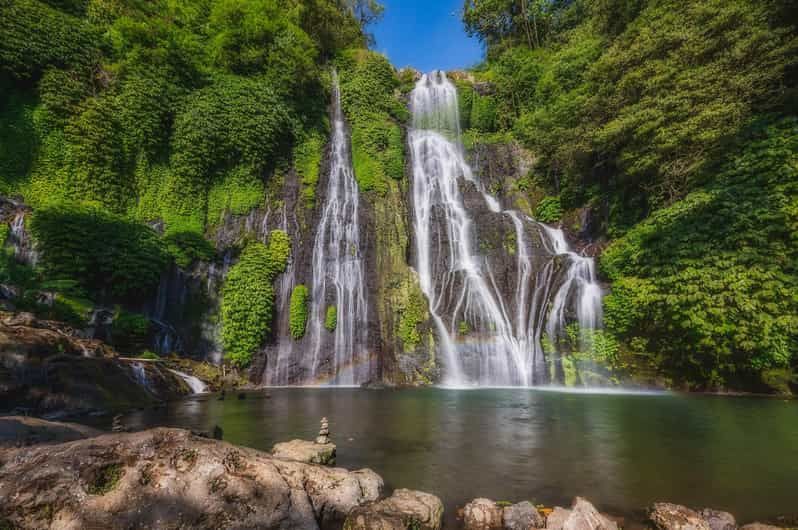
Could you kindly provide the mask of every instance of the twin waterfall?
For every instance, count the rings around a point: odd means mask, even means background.
[[[601,288],[597,282],[593,260],[571,251],[562,231],[539,223],[521,212],[503,207],[500,198],[490,194],[467,162],[461,143],[457,91],[441,71],[421,77],[411,94],[412,124],[408,131],[409,158],[412,164],[412,182],[409,200],[412,213],[415,267],[421,288],[428,299],[444,386],[530,386],[550,383],[560,338],[569,336],[568,324],[577,323],[582,331],[601,327]],[[341,106],[338,80],[335,76],[332,137],[326,187],[312,251],[312,283],[308,326],[305,338],[298,342],[282,335],[268,362],[264,379],[265,384],[288,384],[289,380],[314,384],[356,385],[368,381],[374,374],[369,346],[369,317],[365,247],[361,240],[361,203],[352,165],[347,130]],[[285,314],[285,302],[294,282],[294,271],[291,267],[280,285],[281,314]],[[324,324],[331,306],[338,312],[334,330]],[[502,246],[501,238],[512,240],[510,246]],[[300,375],[288,378],[287,370]]]

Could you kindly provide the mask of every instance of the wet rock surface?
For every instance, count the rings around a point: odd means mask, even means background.
[[[0,448],[17,447],[45,444],[53,444],[82,439],[100,435],[101,431],[87,426],[74,423],[53,422],[35,418],[19,416],[0,417]]]
[[[503,509],[491,500],[483,498],[478,498],[467,504],[464,508],[463,513],[464,525],[467,530],[488,530],[501,529],[503,526]]]
[[[174,399],[192,392],[180,377],[154,363],[136,362],[120,358],[115,350],[100,340],[80,338],[74,330],[60,322],[41,320],[28,313],[0,313],[0,411],[24,410],[31,413],[55,417],[99,411],[114,411],[149,405],[162,400]]]
[[[532,529],[545,528],[545,519],[531,502],[525,501],[503,508],[503,527],[508,530],[528,530]]]
[[[557,508],[548,516],[547,521],[546,528],[554,530],[618,530],[618,525],[613,521],[598,512],[598,510],[589,502],[583,498],[577,497],[574,501],[570,510],[566,510],[561,508]]]
[[[687,507],[670,503],[656,503],[649,509],[649,520],[653,528],[660,530],[710,530],[711,526],[699,513]]]
[[[423,492],[405,489],[398,489],[389,498],[353,509],[345,521],[344,530],[440,530],[442,523],[443,505],[440,499],[433,495]]]
[[[0,521],[13,528],[28,529],[50,528],[58,529],[101,528],[107,529],[216,528],[285,528],[308,529],[340,527],[353,508],[378,500],[382,479],[367,470],[356,472],[277,459],[261,452],[195,436],[185,430],[159,428],[132,434],[112,434],[56,445],[6,450],[0,453],[0,499]],[[404,509],[414,496],[401,497],[383,506]],[[435,516],[428,508],[425,517]]]

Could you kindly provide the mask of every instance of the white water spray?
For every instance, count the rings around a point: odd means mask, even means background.
[[[569,249],[562,231],[542,225],[516,211],[502,209],[499,200],[489,194],[466,162],[460,142],[460,123],[456,89],[441,71],[421,77],[411,96],[412,124],[409,140],[413,169],[413,198],[417,267],[422,289],[429,299],[430,311],[438,332],[439,347],[445,366],[444,383],[448,385],[527,386],[547,381],[541,335],[544,326],[550,337],[557,337],[565,329],[567,304],[574,303],[580,326],[591,329],[601,325],[601,289],[596,281],[593,260],[577,255]],[[465,206],[461,187],[467,183],[475,187],[490,212],[510,219],[516,229],[517,279],[513,297],[505,297],[498,286],[490,262],[474,248],[477,227]],[[554,289],[558,274],[554,258],[565,254],[565,279],[558,289]],[[543,248],[534,248],[530,241],[533,236],[544,242]]]

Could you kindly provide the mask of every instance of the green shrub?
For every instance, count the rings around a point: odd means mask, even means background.
[[[321,134],[312,132],[305,135],[302,140],[295,146],[294,153],[294,164],[297,172],[302,184],[302,197],[305,202],[306,208],[312,209],[315,204],[316,187],[318,182],[325,141]]]
[[[545,223],[556,223],[562,219],[563,213],[559,197],[553,196],[545,196],[538,204],[535,211],[535,218],[539,221]]]
[[[157,361],[162,359],[158,354],[149,350],[146,350],[139,354],[138,353],[138,357],[142,359],[152,360]]]
[[[176,185],[181,190],[176,197],[178,202],[173,207],[182,213],[189,214],[199,206],[204,206],[205,197],[215,174],[229,170],[234,165],[252,170],[250,175],[259,175],[276,162],[278,155],[284,152],[292,137],[292,131],[288,108],[278,97],[270,84],[262,78],[252,79],[229,76],[218,76],[212,84],[193,93],[188,97],[182,111],[176,118],[171,161]],[[240,178],[243,174],[237,173],[235,178]]]
[[[0,18],[0,71],[15,77],[24,79],[38,76],[46,66],[82,65],[87,67],[93,64],[98,56],[98,45],[100,40],[94,29],[85,21],[62,12],[36,0],[14,0],[3,2],[3,12]]]
[[[112,326],[113,343],[118,348],[128,350],[135,350],[144,347],[149,333],[151,324],[149,318],[141,314],[129,312],[117,307]]]
[[[291,335],[295,340],[299,340],[304,336],[309,315],[309,299],[310,297],[308,289],[305,285],[296,285],[293,290],[290,301],[290,318],[289,322]]]
[[[406,107],[397,100],[394,93],[399,83],[393,68],[384,56],[373,52],[360,50],[341,59],[341,93],[343,109],[351,127],[352,160],[356,178],[361,191],[383,194],[387,191],[388,179],[402,179],[404,175],[404,145],[401,128],[397,122],[404,122],[409,118]]]
[[[123,298],[141,297],[143,293],[150,292],[157,284],[169,261],[165,246],[156,233],[148,227],[131,222],[91,205],[59,205],[38,210],[32,217],[30,229],[42,253],[41,267],[48,278],[73,280],[90,292],[100,294],[106,293]]]
[[[325,319],[325,328],[331,333],[335,331],[337,326],[337,306],[333,305],[329,305],[326,310]]]
[[[239,366],[246,366],[251,362],[253,354],[258,351],[271,328],[273,315],[274,295],[272,284],[273,278],[268,274],[271,256],[267,247],[260,243],[250,243],[243,251],[238,262],[229,271],[222,290],[221,315],[222,323],[222,340],[228,360]]]
[[[197,261],[212,261],[216,255],[214,247],[203,237],[193,232],[177,232],[175,233],[168,233],[164,238],[164,242],[167,250],[174,260],[177,265],[182,268],[187,268]]]
[[[232,170],[227,172],[211,186],[208,201],[208,224],[213,226],[222,221],[225,211],[235,215],[243,215],[262,204],[264,200],[265,187],[263,181],[252,167],[238,166]]]
[[[633,344],[642,345],[660,370],[703,387],[731,383],[758,384],[762,371],[795,365],[798,348],[798,298],[797,242],[798,214],[794,198],[798,196],[798,172],[796,162],[798,147],[798,123],[790,117],[767,127],[758,126],[742,140],[743,146],[718,169],[713,182],[671,206],[658,211],[609,246],[600,259],[601,270],[613,281],[612,293],[605,298],[605,324],[629,348]]]
[[[272,280],[282,273],[285,272],[291,252],[291,242],[287,232],[280,230],[274,230],[269,235],[269,239],[267,251],[268,255],[265,272]]]

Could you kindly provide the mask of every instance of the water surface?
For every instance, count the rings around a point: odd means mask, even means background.
[[[338,465],[351,469],[370,467],[382,476],[390,488],[403,487],[433,492],[444,500],[450,525],[457,507],[478,496],[510,501],[531,500],[548,505],[567,504],[576,495],[586,496],[603,511],[636,517],[653,501],[669,501],[696,507],[708,506],[733,512],[741,522],[798,512],[798,403],[771,399],[700,396],[566,393],[526,389],[367,391],[337,388],[284,388],[247,394],[245,401],[230,395],[222,402],[212,395],[193,397],[161,409],[134,413],[125,420],[133,428],[163,425],[209,430],[219,424],[227,441],[268,451],[274,443],[295,438],[314,439],[322,415],[330,419],[333,441],[338,445]]]

